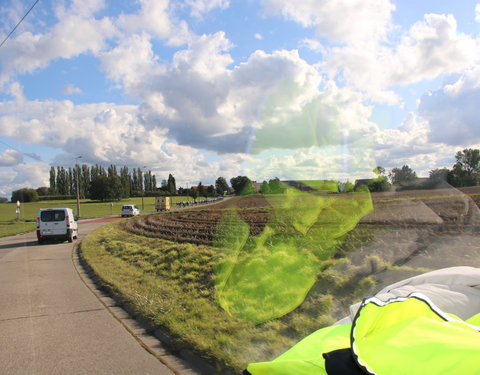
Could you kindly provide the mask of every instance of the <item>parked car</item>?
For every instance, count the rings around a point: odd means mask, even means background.
[[[139,208],[135,205],[124,205],[122,208],[121,212],[121,216],[124,217],[131,216],[135,216],[140,214],[140,212]]]
[[[40,209],[37,216],[37,238],[39,243],[41,243],[45,240],[50,239],[57,239],[68,240],[68,242],[72,242],[74,238],[77,238],[78,234],[78,225],[71,208],[50,208],[48,209]]]

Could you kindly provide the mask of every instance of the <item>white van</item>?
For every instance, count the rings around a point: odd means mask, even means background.
[[[78,225],[71,208],[52,208],[50,209],[40,209],[37,218],[37,238],[39,243],[41,243],[45,240],[50,239],[61,239],[71,241],[78,236]]]
[[[122,217],[131,216],[136,216],[140,214],[140,211],[137,206],[132,204],[128,204],[123,206],[121,211],[121,215]]]

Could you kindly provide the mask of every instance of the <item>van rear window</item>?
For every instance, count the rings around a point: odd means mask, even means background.
[[[42,211],[41,214],[41,221],[46,222],[60,221],[64,221],[65,219],[65,211],[61,210],[51,210],[47,211]]]

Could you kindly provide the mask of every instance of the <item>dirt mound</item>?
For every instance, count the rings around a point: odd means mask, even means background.
[[[269,219],[268,203],[263,196],[250,196],[246,197],[229,199],[213,206],[209,209],[196,209],[160,214],[155,214],[142,217],[135,220],[130,220],[125,223],[125,229],[132,233],[149,237],[164,239],[177,242],[187,242],[202,245],[212,245],[218,223],[228,209],[235,209],[240,218],[250,226],[250,235],[256,235],[262,232]]]
[[[394,192],[371,194],[375,210],[361,220],[360,225],[374,225],[395,231],[399,228],[419,228],[423,231],[427,230],[444,233],[462,232],[468,229],[478,228],[480,224],[480,212],[476,204],[480,203],[480,187],[464,188],[462,192],[456,189],[422,190],[416,191]],[[211,206],[160,214],[156,214],[140,217],[135,220],[128,220],[125,224],[126,230],[136,234],[179,242],[188,242],[196,244],[212,245],[217,225],[227,210],[234,209],[240,218],[250,226],[250,235],[256,235],[262,232],[269,220],[273,209],[263,195],[254,195],[243,197],[235,197]]]

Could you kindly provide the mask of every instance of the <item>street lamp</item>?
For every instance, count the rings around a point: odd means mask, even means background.
[[[144,210],[144,199],[145,183],[145,177],[143,171],[142,169],[142,178],[141,184],[142,188],[142,213]],[[143,169],[147,168],[147,166],[143,166]]]
[[[79,191],[79,169],[77,166],[78,166],[77,159],[80,159],[84,157],[80,155],[81,156],[79,156],[75,158],[76,162],[76,165],[75,164],[77,174],[76,179],[76,190],[77,208],[77,218],[80,218],[80,210]]]

